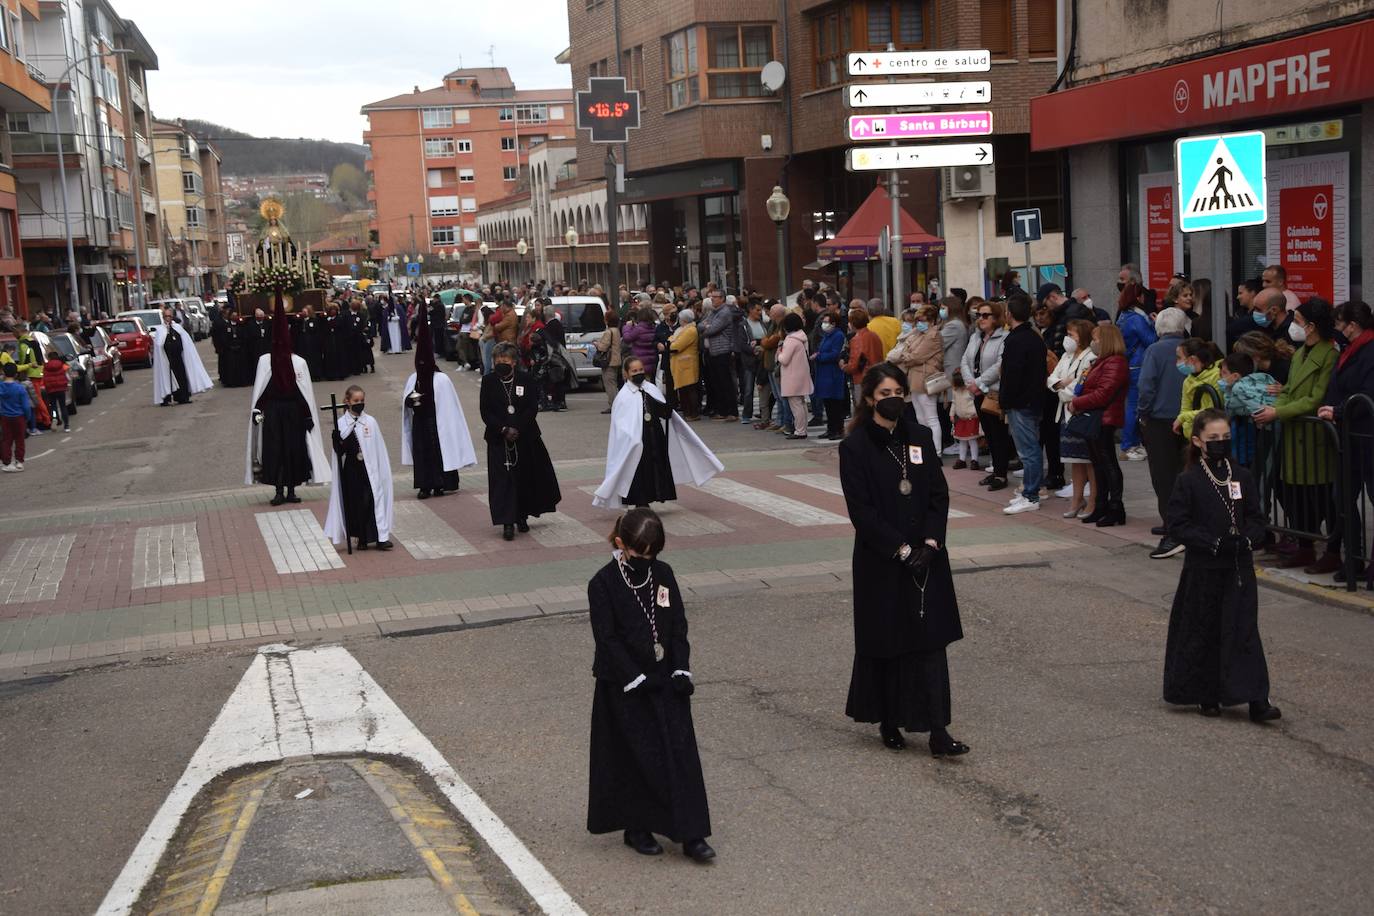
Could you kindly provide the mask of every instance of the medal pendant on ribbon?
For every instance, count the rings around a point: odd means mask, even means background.
[[[899,493],[903,496],[908,496],[913,492],[913,487],[910,481],[906,479],[904,479],[899,482],[898,487]]]
[[[513,405],[508,405],[507,412],[512,415],[515,414],[516,411]]]
[[[664,660],[666,654],[663,646],[656,643],[654,646],[654,652],[655,660],[660,662]]]
[[[650,412],[646,411],[644,414],[644,418],[645,422],[651,422],[653,418]]]

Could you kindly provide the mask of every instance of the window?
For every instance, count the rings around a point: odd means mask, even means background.
[[[669,36],[665,41],[665,56],[667,63],[667,110],[677,109],[699,101],[697,46],[697,29],[688,29]]]
[[[8,16],[0,16],[0,47],[6,50],[10,50],[10,40],[11,32],[8,20]]]
[[[1012,37],[1011,0],[981,0],[981,47],[988,49],[994,58],[1008,58],[1013,56]]]
[[[463,238],[464,242],[474,242],[478,241],[478,229],[475,227],[463,227]]]
[[[456,237],[457,231],[456,227],[436,227],[431,230],[431,241],[432,245],[450,245],[456,243]]]
[[[514,116],[512,107],[504,107],[499,110],[498,120],[502,122],[508,122],[512,120]]]
[[[760,70],[772,57],[772,26],[729,26],[707,28],[708,56],[708,94],[711,99],[724,99],[765,96],[769,94],[761,82]]]
[[[426,128],[445,128],[453,125],[453,108],[421,108],[422,126]]]
[[[428,188],[438,188],[443,186],[445,182],[445,173],[450,170],[440,169],[428,169],[426,175],[426,183]]]
[[[342,265],[346,263],[346,259],[344,255],[334,254],[330,256],[330,265]]]
[[[515,181],[518,177],[518,168],[514,166],[505,166],[503,169],[503,179],[506,181]]]
[[[528,147],[534,147],[547,142],[547,135],[530,135],[527,137]]]
[[[0,208],[0,258],[11,259],[16,257],[14,225],[15,211]]]
[[[461,198],[461,211],[465,213],[475,212],[477,209],[477,202],[476,198],[468,197]]]
[[[122,193],[117,193],[116,200],[118,219],[120,226],[124,228],[132,229],[135,224],[135,220],[133,199],[130,194]]]
[[[470,112],[466,109],[453,109],[453,124],[466,124],[470,122]]]
[[[199,174],[188,171],[182,173],[183,181],[183,192],[193,194],[203,194],[203,185],[202,178]]]
[[[1056,0],[1028,0],[1028,53],[1030,57],[1055,57],[1058,51],[1058,37],[1056,31]]]
[[[855,8],[850,4],[842,4],[824,11],[813,20],[813,47],[816,64],[816,86],[823,87],[837,84],[846,80],[847,72],[846,55],[852,46],[852,22]]]
[[[890,41],[899,51],[930,47],[930,0],[853,0],[822,9],[812,19],[813,54],[816,62],[816,86],[822,88],[844,82],[847,78],[845,55],[854,51],[884,51]]]
[[[105,89],[105,96],[110,106],[116,110],[122,110],[122,103],[118,77],[115,72],[101,67],[99,73]]]
[[[516,139],[513,137],[502,137],[501,138],[501,151],[512,151],[516,149]]]
[[[425,139],[424,144],[424,154],[426,158],[452,158],[455,154],[455,144],[453,138],[442,138],[440,139]]]
[[[551,106],[549,109],[549,116],[550,120],[559,121],[563,120],[564,116],[564,108],[561,106]]]
[[[474,182],[475,178],[474,169],[459,169],[458,174],[459,182]]]
[[[540,124],[547,123],[549,116],[548,106],[544,104],[523,104],[515,106],[515,111],[517,123],[529,123]]]
[[[1039,207],[1042,213],[1042,227],[1045,232],[1062,231],[1061,156],[1059,151],[1031,153],[1028,134],[1007,134],[994,138],[994,154],[997,194],[995,202],[997,235],[1012,235],[1012,210]]]
[[[458,215],[458,196],[438,196],[429,198],[429,211],[431,217]]]
[[[203,213],[200,207],[186,207],[186,225],[190,228],[198,228],[204,225]]]
[[[472,153],[472,141],[469,139],[459,139],[457,142],[457,152],[461,154],[468,154]]]
[[[628,89],[644,89],[643,68],[643,45],[639,46],[626,50],[622,54],[622,64],[621,71],[626,80]]]
[[[868,0],[866,7],[867,46],[869,50],[884,49],[890,41],[900,50],[926,46],[925,3],[920,0]]]

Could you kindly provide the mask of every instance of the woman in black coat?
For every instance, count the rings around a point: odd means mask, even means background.
[[[492,524],[503,526],[504,540],[513,540],[516,529],[523,533],[529,531],[528,518],[555,511],[562,494],[537,421],[540,393],[538,384],[529,374],[517,369],[518,351],[514,344],[502,341],[493,350],[494,371],[482,376],[479,403],[487,447],[488,495]]]
[[[853,551],[855,657],[846,711],[853,720],[879,724],[883,744],[898,751],[906,746],[901,730],[930,733],[929,748],[935,757],[965,754],[970,748],[950,736],[951,706],[946,646],[963,637],[945,541],[949,504],[948,489],[930,430],[917,422],[906,404],[906,376],[892,364],[881,363],[868,370],[848,434],[839,449],[842,488],[856,534]]]
[[[694,691],[686,619],[681,594],[671,567],[657,559],[666,539],[660,518],[649,509],[633,509],[619,519],[610,539],[617,549],[615,557],[595,574],[588,585],[590,618],[595,644],[593,672],[596,681],[591,720],[588,829],[593,835],[624,830],[624,843],[643,855],[659,855],[663,851],[654,833],[683,844],[684,854],[702,864],[716,857],[705,839],[711,832],[708,805],[689,701]]]
[[[1334,508],[1332,519],[1344,520],[1349,512],[1359,514],[1359,502],[1367,493],[1374,497],[1374,416],[1367,405],[1357,400],[1348,413],[1345,405],[1353,395],[1361,394],[1374,399],[1374,314],[1366,303],[1359,301],[1343,303],[1336,311],[1334,324],[1337,332],[1345,341],[1316,416],[1335,423],[1348,440],[1351,451],[1350,476],[1346,486],[1347,504]],[[1324,572],[1335,572],[1336,581],[1345,583],[1350,567],[1363,577],[1370,588],[1374,588],[1374,559],[1366,552],[1362,526],[1358,527],[1360,538],[1349,546],[1345,565],[1340,560],[1345,534],[1342,522],[1338,521],[1327,544],[1326,554],[1315,568]]]
[[[1259,723],[1280,718],[1280,710],[1268,703],[1269,677],[1258,625],[1258,597],[1251,545],[1262,543],[1266,526],[1257,488],[1249,471],[1230,459],[1230,422],[1224,410],[1209,409],[1199,412],[1193,422],[1185,469],[1173,486],[1168,513],[1169,536],[1186,547],[1185,560],[1170,615],[1165,660],[1163,697],[1170,704],[1197,705],[1204,716],[1220,716],[1220,706],[1248,703],[1250,718]]]

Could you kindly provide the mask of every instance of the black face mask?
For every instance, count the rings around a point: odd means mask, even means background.
[[[1117,281],[1116,286],[1118,292],[1124,291],[1125,285],[1122,281]]]
[[[1208,441],[1204,443],[1205,451],[1208,458],[1214,461],[1221,461],[1230,457],[1231,453],[1231,439],[1221,439]]]
[[[900,417],[904,409],[905,401],[902,397],[891,396],[878,400],[874,406],[877,414],[887,420],[894,421]]]
[[[636,385],[642,385],[646,377],[646,373],[642,372],[630,375],[630,381]]]
[[[348,406],[355,416],[361,415],[365,409],[365,402],[358,402]]]
[[[503,379],[508,379],[514,374],[514,367],[508,364],[502,363],[496,365],[497,375]]]
[[[632,576],[636,577],[636,581],[641,580],[648,575],[652,561],[652,558],[642,557],[634,557],[624,553],[623,558],[625,563]]]

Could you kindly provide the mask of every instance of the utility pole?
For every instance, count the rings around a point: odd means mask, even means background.
[[[608,146],[605,166],[607,186],[608,266],[609,270],[608,285],[606,292],[609,301],[614,308],[619,306],[619,282],[620,270],[618,244],[618,167],[613,146]]]
[[[891,224],[889,240],[889,256],[892,268],[892,316],[900,316],[902,309],[901,301],[904,294],[904,271],[903,248],[900,219],[900,200],[901,172],[896,169],[889,170],[888,189],[891,206]],[[895,44],[889,43],[887,49],[890,52],[896,51]],[[898,141],[894,139],[889,143],[893,147],[899,146]],[[887,80],[890,83],[897,81],[895,77],[889,76]],[[899,110],[893,109],[890,113],[897,114]]]

